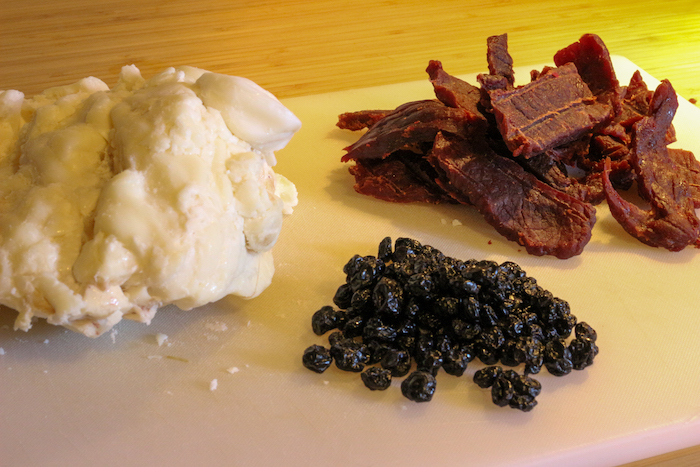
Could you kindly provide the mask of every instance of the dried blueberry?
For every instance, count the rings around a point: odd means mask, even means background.
[[[409,277],[406,284],[406,292],[414,297],[426,300],[431,299],[435,289],[435,286],[431,277],[429,274],[421,273],[415,273]]]
[[[351,300],[353,293],[352,289],[349,284],[345,283],[339,286],[333,298],[333,301],[336,306],[341,309],[345,309],[351,306]]]
[[[392,258],[392,238],[387,236],[379,243],[378,250],[377,258],[384,262],[384,263],[388,263]]]
[[[591,326],[584,322],[578,322],[575,327],[575,334],[577,338],[587,338],[594,342],[597,340],[597,333]]]
[[[414,371],[402,381],[401,388],[402,394],[411,401],[418,402],[427,402],[431,400],[434,394],[436,387],[436,379],[432,374],[422,371]]]
[[[372,292],[372,299],[376,312],[383,315],[392,316],[397,316],[401,314],[403,303],[403,290],[396,280],[386,277],[382,277],[377,283]]]
[[[555,339],[548,342],[545,346],[544,355],[544,365],[551,374],[555,376],[563,376],[570,373],[573,369],[573,365],[571,352],[562,339]]]
[[[376,341],[387,343],[393,342],[397,336],[397,329],[391,325],[386,323],[379,317],[375,316],[367,320],[364,326],[362,334],[363,339],[365,342]]]
[[[407,350],[399,349],[389,349],[384,354],[381,360],[381,367],[391,372],[392,376],[399,377],[405,376],[410,371],[412,360],[411,355]]]
[[[502,374],[502,368],[498,366],[489,366],[479,370],[474,373],[473,380],[478,386],[485,389],[491,387],[499,376]]]
[[[512,408],[520,410],[524,412],[528,412],[532,410],[537,404],[537,400],[533,397],[526,395],[519,395],[515,394],[508,402],[508,405]]]
[[[335,329],[337,326],[337,312],[332,306],[323,306],[312,315],[312,329],[315,334],[322,335],[331,330]]]
[[[431,375],[436,375],[438,371],[443,365],[443,358],[442,353],[434,349],[432,349],[426,352],[419,353],[415,356],[418,369],[433,374]]]
[[[466,370],[469,362],[472,357],[465,348],[455,348],[450,350],[443,355],[443,363],[442,367],[445,371],[447,373],[454,376],[462,376]]]
[[[370,367],[361,373],[361,378],[367,388],[371,390],[386,390],[391,384],[392,376],[390,371],[379,367]]]
[[[339,369],[345,371],[356,372],[360,372],[364,369],[365,365],[369,358],[369,354],[365,345],[348,339],[331,346],[330,353]]]
[[[332,357],[329,349],[319,345],[312,345],[305,349],[302,359],[303,366],[317,373],[322,373],[329,367],[332,362]]]
[[[503,375],[498,376],[491,387],[492,402],[501,407],[507,406],[514,395],[514,391],[512,383]]]
[[[585,337],[580,338],[576,338],[571,341],[569,345],[569,349],[571,353],[571,360],[573,365],[573,369],[577,370],[581,370],[592,364],[596,355],[598,354],[598,348],[594,341]]]

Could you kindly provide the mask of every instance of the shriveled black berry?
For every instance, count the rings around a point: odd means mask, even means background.
[[[386,277],[382,277],[375,286],[372,293],[372,298],[375,310],[379,314],[387,316],[397,317],[401,314],[403,306],[403,289],[396,280]]]
[[[408,279],[406,283],[406,292],[410,294],[411,296],[425,300],[431,299],[435,290],[435,285],[430,274],[422,273],[413,273]]]
[[[508,401],[508,405],[512,408],[520,410],[524,412],[528,412],[532,410],[538,403],[538,402],[534,397],[526,395],[515,395]]]
[[[367,388],[371,390],[386,390],[391,384],[392,376],[390,371],[379,367],[370,367],[361,373],[361,378]]]
[[[454,297],[438,297],[434,302],[433,308],[438,316],[445,318],[451,319],[457,316],[459,312],[461,307],[461,303],[459,299]]]
[[[312,345],[305,349],[302,359],[303,366],[317,373],[322,373],[332,364],[332,357],[329,349],[319,345]]]
[[[503,325],[503,329],[507,337],[514,339],[516,339],[523,335],[525,328],[525,324],[522,318],[517,315],[513,314],[506,317],[505,322]]]
[[[364,342],[377,341],[385,343],[391,343],[397,338],[397,331],[395,327],[387,323],[382,318],[375,316],[368,319],[365,324],[363,330],[362,335]]]
[[[436,378],[431,374],[424,371],[415,371],[402,380],[401,389],[403,395],[410,400],[416,402],[427,402],[431,400],[434,394],[436,387]]]
[[[348,269],[352,272],[348,278],[347,282],[354,291],[373,286],[375,282],[383,272],[384,266],[384,262],[372,256],[366,256],[354,261],[352,266]]]
[[[391,237],[387,236],[379,243],[378,250],[377,258],[384,262],[384,263],[388,263],[392,258],[393,250],[392,245],[392,241]]]
[[[353,293],[352,289],[348,283],[342,283],[338,288],[333,298],[333,301],[336,306],[341,309],[345,309],[351,306],[351,300]]]
[[[528,376],[524,375],[519,375],[515,376],[511,376],[509,379],[513,386],[514,391],[516,395],[528,396],[534,398],[540,394],[541,390],[541,383],[537,380]]]
[[[496,379],[491,387],[492,402],[501,407],[507,406],[514,395],[514,391],[512,383],[502,375],[496,378]]]
[[[355,291],[351,298],[351,307],[358,313],[366,314],[370,314],[372,310],[373,305],[372,294],[372,290],[368,288],[364,288]]]
[[[379,363],[384,355],[389,349],[386,344],[375,340],[371,340],[369,341],[363,341],[365,342],[368,355],[366,363],[369,365]]]
[[[592,364],[596,355],[598,354],[598,348],[594,341],[588,338],[583,337],[581,338],[576,338],[571,341],[569,345],[569,349],[571,353],[571,358],[574,370],[581,370]]]
[[[459,318],[457,318],[451,321],[451,329],[453,334],[459,339],[466,341],[471,341],[475,339],[481,332],[481,328],[478,324],[469,322]]]
[[[483,329],[492,328],[498,324],[499,318],[497,312],[492,305],[487,303],[483,303],[480,307],[479,316],[479,323]]]
[[[572,371],[573,367],[572,357],[570,349],[567,347],[563,340],[555,339],[550,341],[545,345],[544,358],[544,366],[547,368],[548,372],[555,376],[563,376],[568,374]]]
[[[337,311],[331,306],[323,306],[312,315],[312,329],[315,334],[322,335],[331,330],[335,329],[337,326]]]
[[[437,350],[433,349],[426,352],[417,354],[416,357],[416,361],[418,369],[433,374],[431,375],[436,375],[438,371],[442,366],[444,361],[443,358],[442,353]]]
[[[503,372],[501,366],[489,366],[479,370],[474,373],[473,380],[478,386],[485,389],[489,388],[493,385],[495,381]]]
[[[410,352],[403,349],[389,349],[384,354],[380,363],[383,368],[391,372],[392,376],[399,377],[405,376],[410,371],[412,360]]]
[[[521,338],[516,341],[514,349],[515,357],[518,361],[525,364],[525,374],[534,374],[539,373],[544,361],[544,354],[545,346],[539,341],[527,336]]]
[[[486,365],[493,365],[499,362],[501,355],[501,350],[477,345],[475,348],[475,353],[479,360]]]
[[[343,267],[343,272],[347,275],[348,280],[357,272],[359,268],[359,264],[364,261],[364,257],[356,253]]]
[[[462,299],[461,303],[462,309],[460,315],[461,318],[470,323],[477,324],[480,320],[480,313],[481,305],[476,297],[470,296]]]
[[[577,338],[587,338],[594,342],[597,340],[597,332],[589,325],[585,322],[578,322],[575,327],[575,334]]]
[[[328,335],[328,339],[330,346],[334,345],[338,343],[346,338],[341,331],[334,331]]]
[[[469,362],[472,357],[466,348],[453,348],[443,355],[443,363],[442,367],[445,371],[447,373],[454,376],[462,376],[466,370]]]
[[[363,315],[359,314],[347,320],[342,329],[343,335],[348,338],[352,338],[361,336],[363,332],[365,324],[365,319]]]
[[[535,323],[529,323],[531,324],[526,324],[523,331],[524,335],[528,336],[536,340],[544,343],[546,341],[543,329],[539,324]]]
[[[332,346],[331,345],[330,353],[334,360],[336,365],[340,370],[354,372],[360,372],[364,369],[365,365],[369,358],[368,352],[365,344],[360,343],[353,341],[350,339],[346,339]]]

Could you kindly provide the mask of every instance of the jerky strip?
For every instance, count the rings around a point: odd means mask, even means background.
[[[669,81],[664,80],[655,91],[650,104],[650,116],[643,118],[634,125],[634,138],[631,162],[637,175],[637,180],[640,196],[650,204],[650,210],[645,210],[621,198],[612,186],[608,175],[610,162],[606,160],[603,180],[607,201],[613,216],[627,232],[647,245],[664,248],[673,251],[679,251],[689,245],[696,243],[700,234],[700,222],[695,213],[695,204],[688,181],[683,178],[684,172],[669,154],[666,144],[666,135],[678,105],[677,97]]]
[[[595,208],[547,185],[525,170],[513,160],[493,153],[486,145],[438,134],[429,161],[443,172],[451,187],[460,196],[466,197],[495,229],[503,236],[524,246],[528,253],[535,255],[552,255],[564,259],[580,254],[590,239],[592,228],[595,222]]]
[[[352,160],[385,158],[397,150],[411,148],[418,144],[427,142],[431,144],[439,130],[466,137],[472,130],[472,125],[476,120],[474,115],[464,109],[448,107],[436,100],[423,100],[406,103],[400,106],[375,124],[352,145],[344,149],[348,152],[340,159],[345,162]]]
[[[361,129],[369,128],[379,121],[391,112],[391,110],[360,110],[362,111],[348,112],[339,115],[337,125],[341,129],[345,129],[353,131],[363,130]]]
[[[559,68],[546,70],[536,81],[511,91],[493,91],[489,93],[498,128],[506,144],[515,156],[531,157],[559,146],[575,141],[597,127],[608,123],[612,117],[612,110],[610,106],[595,102],[589,89],[581,79],[573,64],[567,64]]]

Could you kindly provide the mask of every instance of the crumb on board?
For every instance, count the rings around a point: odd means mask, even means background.
[[[240,369],[238,367],[234,366],[227,369],[227,372],[231,374],[234,374],[240,371]]]
[[[2,349],[0,346],[0,355],[5,355],[5,351],[3,347]]]
[[[210,391],[214,391],[217,389],[218,385],[218,380],[216,379],[212,379],[209,386]]]
[[[164,342],[168,339],[168,336],[165,334],[161,333],[157,333],[155,336],[158,346],[162,346]]]
[[[212,331],[217,332],[223,332],[228,330],[228,326],[224,323],[220,321],[216,321],[214,322],[210,322],[205,325],[206,328]]]
[[[461,226],[462,224],[462,222],[457,219],[453,219],[452,221],[452,225],[455,226]]]

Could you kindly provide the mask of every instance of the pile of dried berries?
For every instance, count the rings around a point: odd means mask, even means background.
[[[311,322],[315,335],[328,334],[329,347],[313,345],[304,350],[303,363],[306,368],[319,373],[323,372],[334,362],[341,370],[361,373],[362,382],[371,390],[383,390],[389,387],[393,378],[406,376],[401,385],[402,395],[415,402],[431,401],[436,387],[436,374],[440,368],[454,376],[463,376],[469,362],[476,358],[488,366],[474,373],[474,382],[482,388],[490,388],[494,404],[529,411],[536,405],[541,384],[528,375],[539,373],[543,365],[552,375],[562,376],[592,364],[598,350],[595,330],[583,322],[577,322],[567,303],[541,287],[515,263],[471,260],[464,261],[446,256],[437,249],[409,238],[398,238],[393,245],[388,236],[380,243],[377,256],[353,256],[344,267],[346,282],[339,287],[333,299],[335,306],[324,306],[313,314]],[[510,367],[524,366],[523,375],[497,365]],[[574,333],[575,337],[567,344],[565,340]]]

